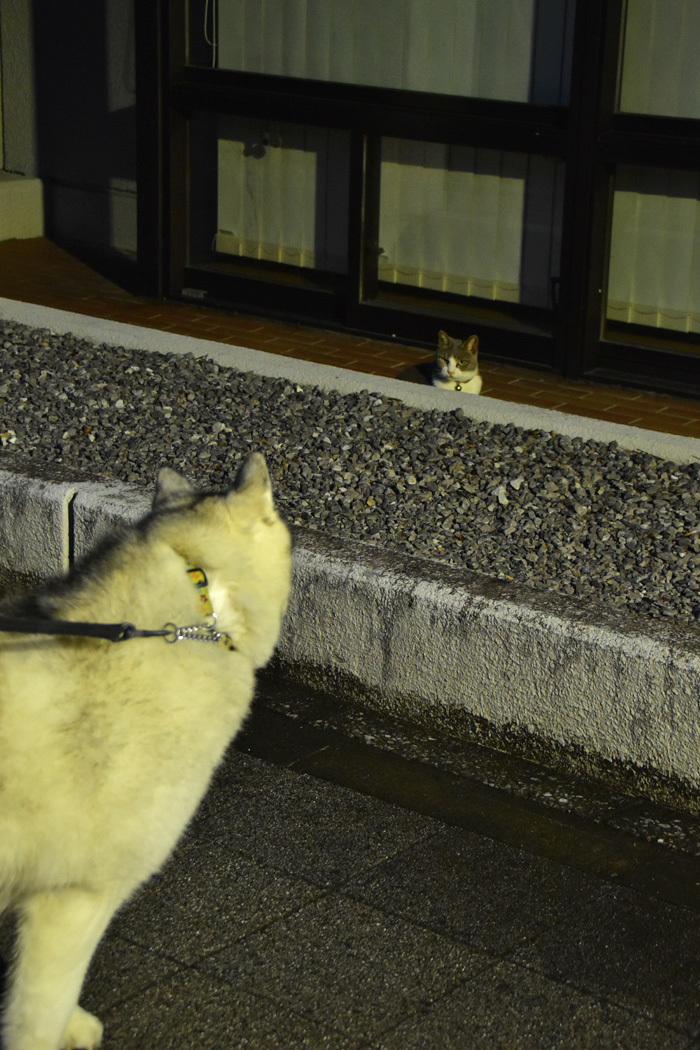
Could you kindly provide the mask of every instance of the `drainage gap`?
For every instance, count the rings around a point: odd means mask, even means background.
[[[75,560],[75,520],[74,503],[78,494],[76,490],[74,490],[68,494],[64,505],[63,554],[63,566],[65,571],[69,571],[73,567]]]

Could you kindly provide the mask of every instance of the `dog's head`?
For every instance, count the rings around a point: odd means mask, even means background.
[[[188,562],[201,567],[207,575],[212,602],[218,618],[218,628],[231,634],[238,649],[248,655],[256,667],[264,665],[272,653],[287,604],[291,577],[291,544],[289,531],[278,515],[273,499],[271,484],[264,458],[260,453],[252,453],[245,460],[230,491],[224,494],[198,494],[191,484],[175,471],[165,467],[159,472],[148,532],[163,540]]]

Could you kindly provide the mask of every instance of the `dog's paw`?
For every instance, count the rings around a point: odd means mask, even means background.
[[[103,1027],[101,1023],[96,1017],[77,1006],[72,1015],[64,1033],[61,1043],[61,1050],[96,1050],[102,1041]]]

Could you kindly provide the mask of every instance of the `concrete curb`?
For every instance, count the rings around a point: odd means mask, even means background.
[[[508,424],[609,443],[615,441],[624,448],[644,451],[660,458],[679,463],[700,461],[700,439],[676,436],[486,397],[466,395],[336,367],[316,364],[282,356],[83,315],[0,298],[0,318],[62,334],[69,333],[95,342],[163,353],[188,354],[210,358],[223,365],[265,376],[282,377],[292,382],[347,394],[368,390],[401,400],[418,409],[450,412],[461,407],[469,417],[479,421]]]
[[[566,749],[581,749],[599,759],[630,765],[682,781],[693,790],[700,788],[697,738],[700,718],[700,635],[694,630],[654,623],[585,603],[531,591],[437,563],[392,554],[303,530],[295,530],[294,590],[278,650],[279,658],[321,682],[352,681],[368,702],[419,721],[444,723],[461,715],[484,720],[496,729],[516,729]],[[122,522],[132,522],[149,508],[150,497],[132,486],[89,482],[57,483],[0,472],[0,569],[42,576],[63,571],[68,561],[78,560],[105,534]]]
[[[54,482],[41,479],[28,479],[0,469],[0,559],[5,569],[27,575],[39,573],[43,576],[57,575],[67,571],[70,561],[69,536],[69,508],[76,492],[75,484],[67,482]]]

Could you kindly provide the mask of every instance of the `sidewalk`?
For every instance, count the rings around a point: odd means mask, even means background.
[[[406,789],[431,782],[418,811],[382,799],[381,752],[361,744],[349,744],[351,775],[363,779],[362,794],[332,782],[343,778],[342,765],[325,762],[324,780],[298,770],[324,763],[324,735],[278,733],[288,751],[281,765],[252,756],[271,749],[264,694],[236,750],[231,752],[175,858],[114,921],[93,962],[82,1002],[105,1022],[105,1050],[141,1045],[173,1050],[196,1045],[204,1050],[324,1048],[402,1050],[682,1050],[700,1045],[700,895],[700,861],[586,821],[552,813],[536,802],[518,810],[519,820],[504,819],[510,805],[506,794],[493,792],[488,805],[478,788],[470,819],[451,800],[441,773],[417,763],[406,767]],[[391,792],[402,790],[394,774]]]

